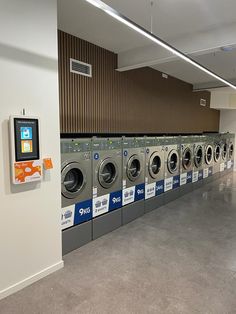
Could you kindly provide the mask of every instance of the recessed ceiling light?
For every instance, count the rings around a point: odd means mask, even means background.
[[[228,81],[223,78],[202,65],[194,60],[193,59],[169,44],[153,34],[137,24],[100,0],[84,0],[111,16],[115,19],[131,28],[132,29],[149,39],[158,45],[164,48],[170,52],[177,56],[183,60],[191,64],[202,71],[218,80],[232,88],[236,90],[236,86],[232,84]]]
[[[221,47],[220,49],[225,52],[229,52],[235,50],[236,50],[236,44],[232,45],[229,45]]]

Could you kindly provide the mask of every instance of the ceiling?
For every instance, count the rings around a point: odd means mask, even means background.
[[[117,53],[135,48],[140,46],[144,46],[150,44],[150,41],[122,24],[116,21],[111,17],[89,4],[84,0],[58,0],[58,25],[59,29],[95,44],[99,46],[114,52]]]
[[[223,0],[153,0],[153,7],[150,6],[150,0],[104,0],[104,2],[147,29],[150,30],[152,15],[153,23],[153,32],[158,36],[195,59],[206,67],[227,79],[234,81],[236,77],[236,50],[229,52],[223,52],[219,47],[236,44],[236,0],[227,0],[227,6]],[[58,0],[58,27],[62,30],[112,51],[118,54],[119,66],[118,70],[122,71],[145,66],[149,66],[174,76],[192,84],[203,84],[207,89],[207,83],[213,81],[210,77],[172,56],[162,48],[154,45],[147,39],[86,2],[85,0]]]
[[[224,52],[220,51],[203,54],[193,58],[201,64],[205,65],[214,72],[219,74],[223,77],[227,77],[230,81],[234,82],[234,78],[236,77],[236,50],[228,52]],[[198,85],[200,83],[207,83],[212,81],[212,77],[189,64],[179,59],[175,59],[175,60],[158,64],[151,67],[155,69],[173,76],[190,83],[194,85]]]
[[[227,0],[227,6],[225,1],[219,0],[153,0],[153,6],[151,10],[150,0],[104,0],[104,2],[133,20],[145,28],[150,30],[150,24],[151,11],[153,16],[153,32],[165,40],[189,34],[195,35],[195,33],[218,27],[219,29],[226,24],[229,24],[236,21],[236,16],[235,12],[236,8],[236,0]]]

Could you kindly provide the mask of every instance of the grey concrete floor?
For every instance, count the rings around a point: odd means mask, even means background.
[[[121,228],[65,256],[65,268],[5,299],[0,302],[0,314],[24,314],[97,313],[184,313],[188,314],[195,313],[230,314],[236,313],[236,175],[230,174],[152,212]]]

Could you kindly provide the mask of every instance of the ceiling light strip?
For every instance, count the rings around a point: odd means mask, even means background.
[[[120,13],[109,6],[103,2],[99,0],[84,0],[96,7],[100,9],[104,12],[111,16],[115,19],[124,24],[157,44],[180,58],[185,61],[191,64],[195,67],[225,84],[232,88],[236,90],[236,86],[231,83],[202,65],[194,60],[193,59],[177,49],[170,45],[166,42],[161,39],[145,29],[134,22]]]

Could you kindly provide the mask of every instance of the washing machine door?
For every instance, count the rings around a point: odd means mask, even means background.
[[[127,167],[126,172],[128,178],[132,181],[136,181],[140,176],[142,169],[141,161],[138,155],[137,154],[133,154],[129,159],[127,163]]]
[[[198,145],[195,150],[194,159],[195,166],[198,168],[202,165],[203,159],[203,151],[202,146]]]
[[[177,172],[179,164],[179,156],[177,150],[173,149],[174,150],[171,150],[167,158],[167,166],[168,170],[171,174],[175,174],[173,173]]]
[[[205,161],[208,166],[212,161],[213,159],[213,149],[211,145],[207,145],[205,152]]]
[[[227,145],[225,142],[222,147],[222,159],[225,160],[227,155]]]
[[[191,169],[190,168],[192,164],[192,152],[190,148],[188,147],[183,151],[182,158],[182,165],[185,170]]]
[[[214,154],[214,158],[215,162],[218,162],[220,158],[220,149],[221,151],[220,146],[221,145],[217,144],[215,145]]]
[[[106,189],[110,188],[114,184],[117,179],[118,175],[118,168],[116,163],[114,159],[110,157],[105,159],[100,163],[100,165],[98,171],[98,180],[101,186]]]
[[[149,173],[152,178],[155,179],[157,178],[160,171],[161,167],[162,164],[161,159],[158,153],[156,152],[154,152],[150,157],[149,159],[148,168]]]
[[[233,156],[234,150],[234,146],[232,142],[229,147],[229,158],[230,160]]]
[[[85,175],[83,170],[78,162],[72,162],[67,164],[62,168],[61,173],[61,192],[64,197],[71,199],[77,198],[83,190],[86,183],[85,179]]]

